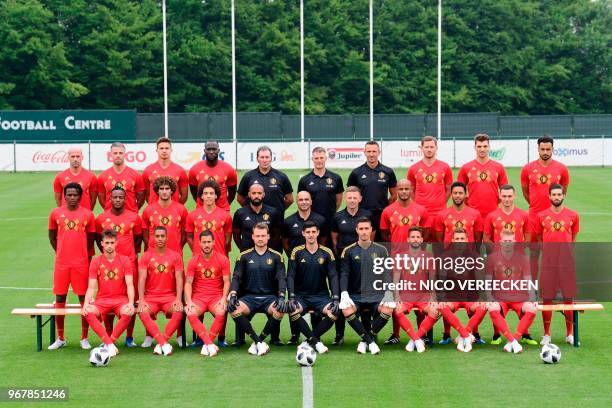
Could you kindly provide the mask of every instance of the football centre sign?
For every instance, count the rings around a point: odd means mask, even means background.
[[[76,140],[101,139],[134,140],[136,129],[136,111],[132,110],[58,110],[56,111],[0,111],[0,139],[23,141],[34,140],[38,141],[55,140]]]

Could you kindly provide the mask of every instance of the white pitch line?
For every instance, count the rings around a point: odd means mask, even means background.
[[[302,379],[303,393],[302,406],[305,408],[310,408],[314,407],[313,392],[313,382],[312,367],[302,367]]]
[[[50,291],[53,289],[51,288],[43,288],[23,287],[18,287],[4,286],[0,286],[0,289],[9,290],[23,290],[42,291]]]
[[[35,217],[24,217],[4,218],[0,218],[0,222],[20,221],[32,220],[45,219],[49,217],[43,216],[37,216]]]

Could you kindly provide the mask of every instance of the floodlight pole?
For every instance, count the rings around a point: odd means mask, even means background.
[[[300,0],[300,138],[301,142],[304,142],[304,117],[305,113],[304,98],[304,17],[303,0]]]
[[[369,114],[370,140],[374,140],[374,104],[373,83],[373,79],[374,75],[373,70],[373,0],[369,0]]]
[[[167,41],[166,18],[166,4],[165,0],[162,0],[162,16],[163,38],[163,74],[164,108],[164,136],[169,138],[168,123],[168,85],[167,81],[168,77],[167,69]]]
[[[232,141],[235,143],[237,139],[236,138],[237,129],[236,124],[236,82],[235,59],[236,55],[235,48],[235,1],[233,0],[231,2],[231,60],[232,82]]]
[[[438,0],[438,20],[437,53],[437,136],[440,141],[442,139],[441,118],[441,90],[442,72],[441,68],[442,64],[442,0]]]

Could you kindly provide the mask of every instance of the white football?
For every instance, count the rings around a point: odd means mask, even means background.
[[[540,354],[540,357],[543,362],[547,364],[555,364],[559,362],[561,358],[561,351],[557,345],[551,344],[547,344],[542,347]]]
[[[306,346],[300,346],[297,348],[296,359],[297,362],[300,366],[307,367],[311,366],[315,363],[317,355],[315,350],[311,346],[304,347]]]
[[[105,347],[100,346],[92,349],[89,356],[89,361],[93,367],[102,367],[107,366],[111,358],[110,353]]]

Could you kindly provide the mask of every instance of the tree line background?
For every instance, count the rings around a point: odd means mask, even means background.
[[[445,0],[443,27],[443,112],[477,112],[496,111],[506,114],[611,113],[612,2],[608,0]],[[0,109],[97,109],[134,108],[141,112],[163,111],[162,26],[160,0],[1,0],[0,13]],[[309,114],[367,113],[369,104],[368,35],[368,0],[305,0],[305,110]],[[280,111],[287,114],[299,113],[299,0],[236,0],[237,110],[242,111]],[[374,0],[375,113],[420,113],[436,111],[436,74],[437,0]],[[168,21],[169,105],[171,112],[231,111],[231,53],[230,0],[167,0]]]

